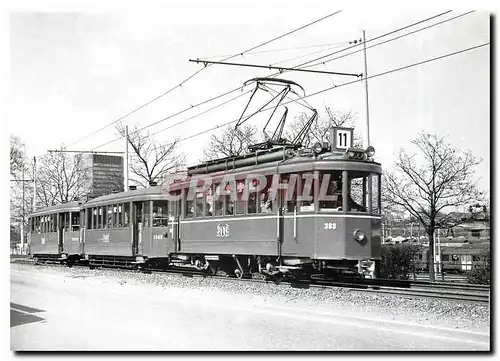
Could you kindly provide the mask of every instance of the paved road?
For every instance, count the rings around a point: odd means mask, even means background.
[[[489,335],[480,332],[462,331],[366,317],[330,309],[287,306],[276,302],[213,291],[191,290],[172,288],[163,288],[153,285],[121,283],[103,276],[80,277],[56,271],[33,274],[34,269],[17,267],[14,263],[11,267],[11,349],[16,350],[489,350]]]

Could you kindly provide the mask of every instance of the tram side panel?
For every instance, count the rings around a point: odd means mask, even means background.
[[[353,217],[345,219],[345,254],[347,259],[366,259],[375,258],[380,259],[380,235],[376,232],[372,233],[372,226],[380,227],[380,222],[376,222],[371,218],[359,218]],[[363,240],[359,241],[355,239],[355,233],[359,231],[363,231],[365,236]]]
[[[233,217],[226,218],[195,221],[182,221],[179,237],[180,239],[180,246],[179,253],[190,253],[236,255],[278,255],[277,236],[277,217],[257,217],[253,218],[249,217]]]
[[[31,243],[30,247],[32,255],[42,254],[46,254],[55,255],[59,254],[59,241],[57,232],[52,232],[48,233],[31,233]]]
[[[107,256],[123,256],[130,257],[134,256],[133,251],[133,247],[131,233],[131,227],[124,227],[126,228],[102,230],[85,230],[85,244],[84,251],[86,255]]]
[[[283,228],[283,246],[282,251],[283,255],[288,256],[307,257],[311,258],[315,256],[316,234],[316,225],[315,214],[305,215],[307,214],[301,214],[300,216],[286,215],[283,220],[284,225]],[[339,247],[339,251],[343,250]]]
[[[167,256],[174,251],[173,248],[172,235],[170,231],[169,227],[144,227],[142,237],[142,248],[143,250],[142,255],[152,258],[158,257],[162,258]]]
[[[63,234],[63,253],[70,254],[80,254],[81,251],[80,246],[80,232],[79,230],[77,231],[64,231]]]
[[[316,259],[329,260],[336,260],[350,258],[347,252],[346,244],[348,241],[346,234],[346,218],[333,215],[320,214],[315,218],[313,219],[314,231],[313,235],[314,243],[310,246],[313,248],[314,258]]]

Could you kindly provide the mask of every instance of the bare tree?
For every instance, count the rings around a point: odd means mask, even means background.
[[[84,197],[89,191],[89,171],[82,154],[65,153],[62,148],[60,152],[51,152],[46,154],[39,160],[36,173],[37,179],[37,204],[44,206],[48,206],[75,201]]]
[[[311,147],[316,143],[325,141],[328,134],[334,126],[341,127],[347,127],[354,128],[355,124],[355,117],[352,111],[344,112],[334,111],[330,106],[325,106],[325,116],[319,116],[314,120],[309,132],[303,143],[303,147]],[[306,124],[310,117],[307,113],[300,113],[290,125],[286,133],[286,137],[291,141],[295,137]],[[361,138],[357,132],[354,132],[354,147],[361,147]]]
[[[22,140],[18,137],[10,135],[10,174],[12,178],[10,181],[10,215],[11,237],[11,242],[17,243],[21,237],[21,227],[24,226],[24,229],[27,229],[28,221],[28,217],[31,212],[33,195],[31,184],[30,182],[32,174],[32,166],[27,162],[25,146]]]
[[[25,145],[19,137],[10,134],[10,174],[16,178],[22,170],[25,162]]]
[[[130,169],[133,174],[132,181],[141,186],[145,187],[154,182],[158,183],[163,181],[169,174],[178,171],[180,167],[185,166],[185,155],[181,153],[177,153],[179,139],[175,139],[171,142],[159,143],[154,140],[148,131],[139,129],[137,123],[129,133],[128,142],[132,149]],[[126,131],[124,125],[118,124],[117,129],[120,135],[125,136]]]
[[[470,151],[462,151],[453,147],[444,138],[425,132],[421,132],[412,143],[418,149],[418,153],[410,155],[401,149],[394,164],[394,171],[385,173],[383,184],[383,199],[386,209],[398,212],[405,211],[418,220],[428,234],[430,255],[429,269],[431,281],[435,280],[433,260],[434,260],[434,234],[436,229],[451,228],[462,222],[466,221],[467,217],[456,217],[457,213],[452,211],[468,210],[473,213],[475,208],[470,206],[475,204],[482,199],[481,192],[477,189],[474,179],[475,168],[481,161],[473,156]]]
[[[218,134],[211,135],[208,143],[204,150],[204,161],[226,157],[237,156],[243,154],[246,150],[248,146],[258,141],[257,134],[256,136],[257,131],[255,127],[250,125],[246,125],[237,130],[231,126],[226,127]]]

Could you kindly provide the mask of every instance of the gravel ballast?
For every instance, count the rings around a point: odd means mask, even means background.
[[[130,285],[139,284],[148,284],[167,289],[197,289],[208,295],[212,293],[229,293],[251,301],[267,302],[279,305],[303,307],[332,310],[338,312],[347,311],[358,314],[362,317],[389,319],[396,321],[408,322],[484,332],[489,330],[490,324],[490,305],[463,301],[434,299],[356,291],[343,288],[293,288],[289,286],[270,283],[256,283],[245,281],[217,279],[206,277],[187,277],[175,274],[159,273],[146,274],[135,271],[108,269],[90,269],[86,267],[69,267],[27,264],[13,261],[11,267],[17,269],[29,269],[40,274],[59,272],[70,277],[97,277],[104,282],[113,282]]]

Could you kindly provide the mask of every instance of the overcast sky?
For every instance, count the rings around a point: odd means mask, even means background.
[[[47,150],[70,144],[115,120],[178,84],[202,67],[188,59],[233,55],[339,10],[338,14],[230,61],[290,67],[346,47],[350,41],[360,38],[364,28],[367,40],[441,13],[453,8],[422,6],[417,2],[398,7],[373,5],[342,7],[332,2],[270,2],[248,1],[231,2],[211,1],[207,3],[187,1],[162,4],[145,1],[122,6],[107,2],[67,5],[48,1],[45,6],[34,4],[13,6],[10,15],[10,95],[8,111],[10,133],[21,137],[25,141],[29,155],[41,155]],[[369,80],[370,131],[371,143],[376,149],[376,159],[389,169],[398,148],[408,148],[418,132],[422,130],[446,136],[454,146],[470,150],[483,161],[477,172],[480,187],[489,190],[490,160],[490,46],[484,47]],[[372,75],[490,42],[489,12],[478,11],[367,50],[368,74]],[[146,126],[203,101],[241,86],[247,79],[271,74],[270,70],[216,65],[205,69],[182,86],[123,120],[124,124]],[[188,137],[238,118],[250,96],[242,93],[252,88],[246,87],[214,102],[193,109],[148,128],[153,133],[178,123],[233,97],[243,95],[231,103],[155,135],[158,141]],[[356,116],[358,129],[363,135],[366,116],[364,84],[357,82],[307,98],[307,102],[322,113],[325,105],[340,111],[352,111]],[[280,77],[296,81],[310,94],[356,79],[351,77],[294,72]],[[359,52],[311,69],[351,73],[363,73],[363,53]],[[198,162],[211,132],[181,142],[181,150],[187,153],[189,165]],[[111,126],[69,148],[90,150],[116,138],[116,130]],[[474,10],[472,2],[435,19],[382,39],[386,40]],[[101,147],[97,150],[120,151],[124,148],[122,140]],[[289,119],[299,112],[308,110],[300,106],[290,105]]]

